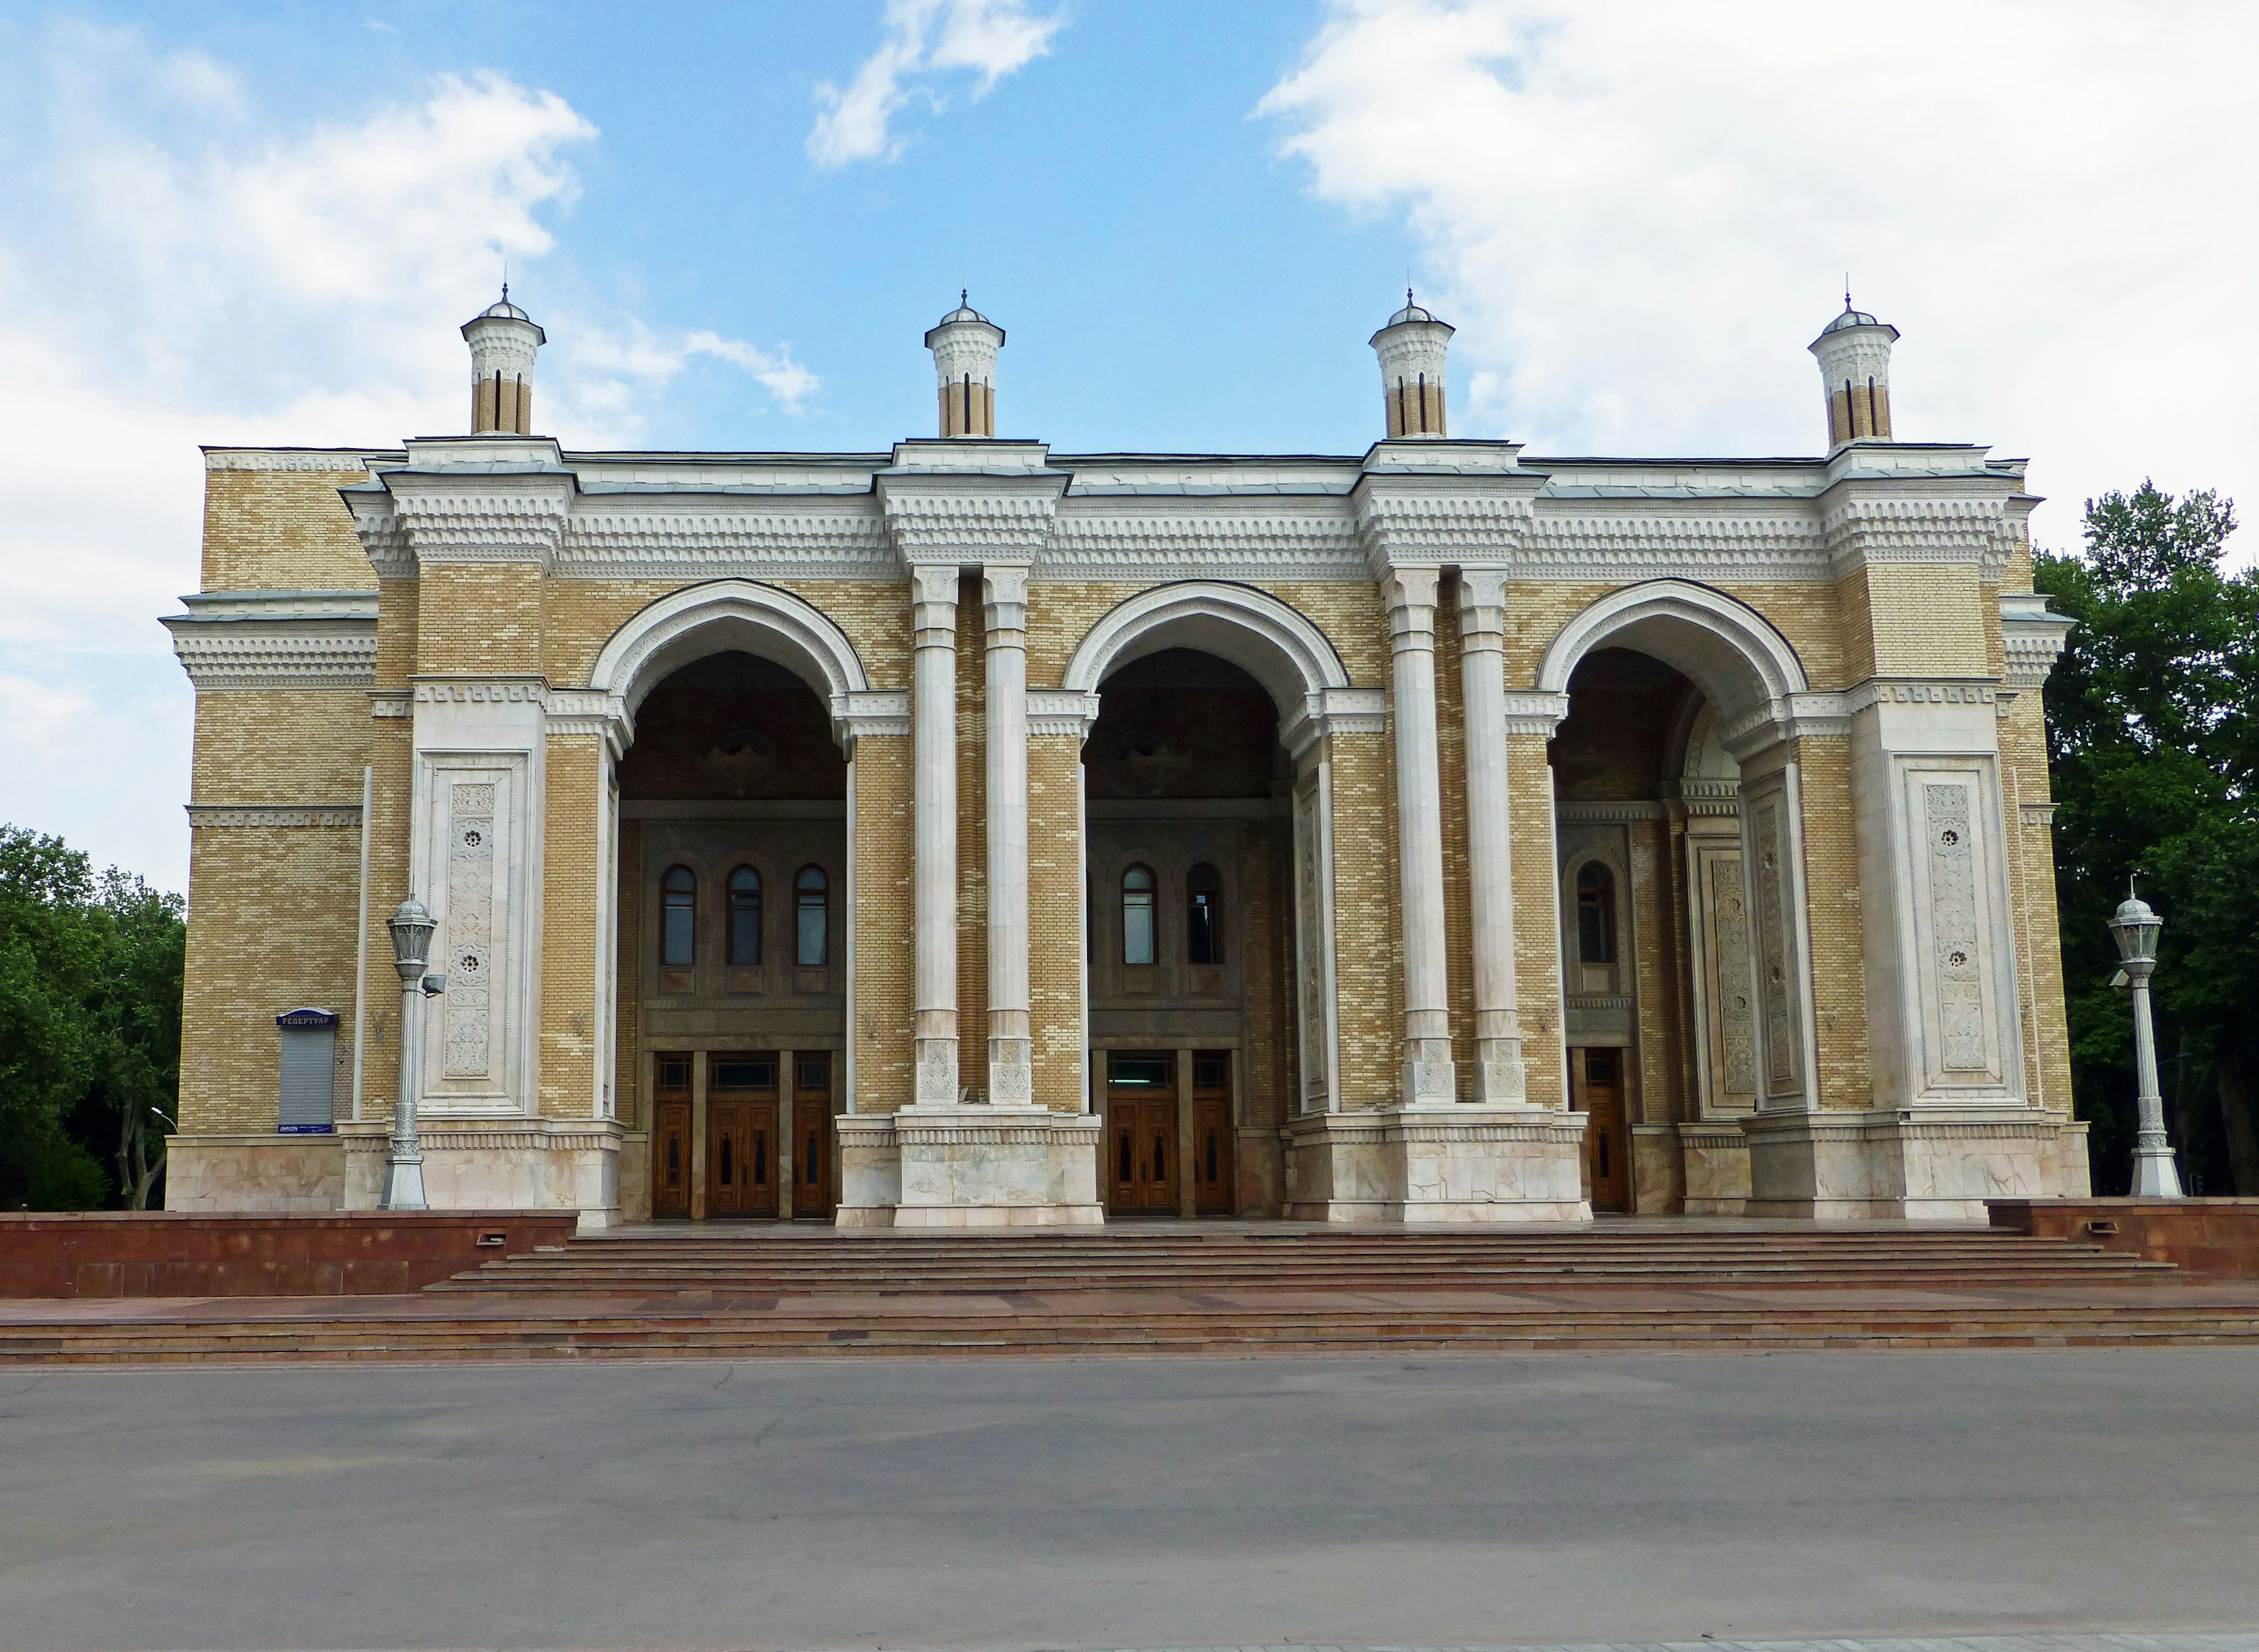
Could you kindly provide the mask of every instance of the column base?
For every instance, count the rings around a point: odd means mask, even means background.
[[[1742,1124],[1749,1143],[1751,1194],[1745,1207],[1748,1215],[1842,1219],[1866,1217],[1985,1221],[1987,1199],[2052,1197],[2085,1193],[2084,1132],[2058,1114],[2010,1106],[1989,1108],[1920,1108],[1752,1116]]]
[[[1061,1114],[1039,1107],[958,1106],[932,1107],[920,1103],[890,1114],[848,1115],[837,1121],[844,1193],[835,1221],[841,1227],[977,1228],[1100,1225],[1104,1221],[1095,1178],[1100,1122],[1094,1115]]]
[[[1580,1186],[1585,1115],[1541,1108],[1454,1105],[1379,1108],[1303,1115],[1283,1127],[1286,1150],[1287,1218],[1326,1221],[1388,1221],[1415,1225],[1583,1221],[1593,1214]]]

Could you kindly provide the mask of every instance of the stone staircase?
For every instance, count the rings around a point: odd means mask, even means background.
[[[983,1235],[688,1231],[595,1235],[491,1263],[427,1288],[438,1292],[653,1295],[698,1291],[733,1296],[989,1294],[1080,1291],[1495,1291],[1853,1286],[2006,1288],[2140,1283],[2176,1277],[2177,1270],[2072,1242],[1975,1229],[1674,1230],[1643,1234],[1635,1228],[1435,1233],[1185,1226],[1144,1231],[1126,1223],[1095,1231]]]
[[[407,1296],[0,1303],[0,1363],[219,1360],[509,1360],[588,1357],[750,1357],[806,1354],[1201,1355],[1786,1349],[2259,1342],[2259,1284],[2211,1282],[2081,1243],[1974,1229],[1663,1227],[1628,1223],[1580,1231],[1415,1233],[1240,1224],[973,1235],[715,1228],[602,1234],[495,1262]]]

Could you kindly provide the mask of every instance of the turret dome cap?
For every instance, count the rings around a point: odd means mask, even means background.
[[[506,282],[502,296],[497,302],[482,310],[462,328],[467,337],[470,328],[481,321],[494,319],[523,322],[533,326],[538,343],[545,345],[545,333],[524,310],[510,302]]]
[[[925,336],[924,342],[929,348],[932,347],[935,335],[951,326],[971,324],[989,327],[996,331],[999,345],[1002,343],[1006,335],[1002,328],[969,305],[969,291],[961,289],[959,305],[944,316]]]
[[[1444,323],[1430,310],[1415,303],[1411,288],[1407,288],[1406,305],[1392,315],[1383,331],[1400,325],[1410,324],[1427,324],[1445,326],[1448,330],[1450,324]]]

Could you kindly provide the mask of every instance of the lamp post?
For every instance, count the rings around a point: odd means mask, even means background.
[[[398,1089],[381,1207],[394,1210],[427,1209],[416,1117],[422,1045],[420,1001],[429,989],[425,979],[434,920],[421,902],[411,897],[404,901],[388,922],[403,993],[398,1045]]]
[[[2128,898],[2120,905],[2110,925],[2122,963],[2116,983],[2129,989],[2133,1007],[2138,1081],[2137,1128],[2132,1193],[2140,1198],[2177,1199],[2184,1196],[2164,1125],[2149,991],[2163,921],[2129,887]]]

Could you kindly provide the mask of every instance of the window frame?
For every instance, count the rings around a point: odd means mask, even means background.
[[[1617,961],[1615,881],[1613,869],[1602,861],[1591,858],[1578,867],[1573,882],[1578,965],[1588,967],[1613,967]],[[1600,956],[1594,956],[1592,942],[1598,937]]]
[[[725,959],[730,967],[759,967],[763,962],[766,908],[766,881],[759,868],[745,863],[732,869],[725,884]],[[745,956],[740,942],[750,937],[750,956]],[[740,922],[750,912],[750,934]],[[741,886],[742,879],[750,879],[750,890]],[[749,892],[750,901],[739,899]]]
[[[667,968],[695,967],[697,950],[697,872],[688,865],[677,862],[662,873],[659,890],[659,965]],[[680,911],[683,923],[681,958],[674,957],[676,935],[675,916]]]
[[[794,879],[794,957],[796,968],[821,968],[829,966],[830,880],[825,869],[813,862],[801,866]],[[818,920],[814,958],[809,958],[808,920],[812,913]],[[811,886],[809,880],[812,873],[816,882]]]
[[[1160,882],[1151,866],[1140,862],[1124,868],[1118,885],[1122,928],[1122,963],[1127,967],[1151,967],[1158,962],[1159,945],[1158,894]],[[1132,939],[1141,926],[1133,922],[1133,913],[1142,915],[1143,957],[1137,956]],[[1133,879],[1143,878],[1142,885],[1133,884]]]
[[[1186,874],[1186,958],[1189,965],[1204,967],[1221,966],[1226,963],[1224,879],[1221,868],[1209,860],[1197,862]],[[1204,942],[1207,956],[1200,955]]]

